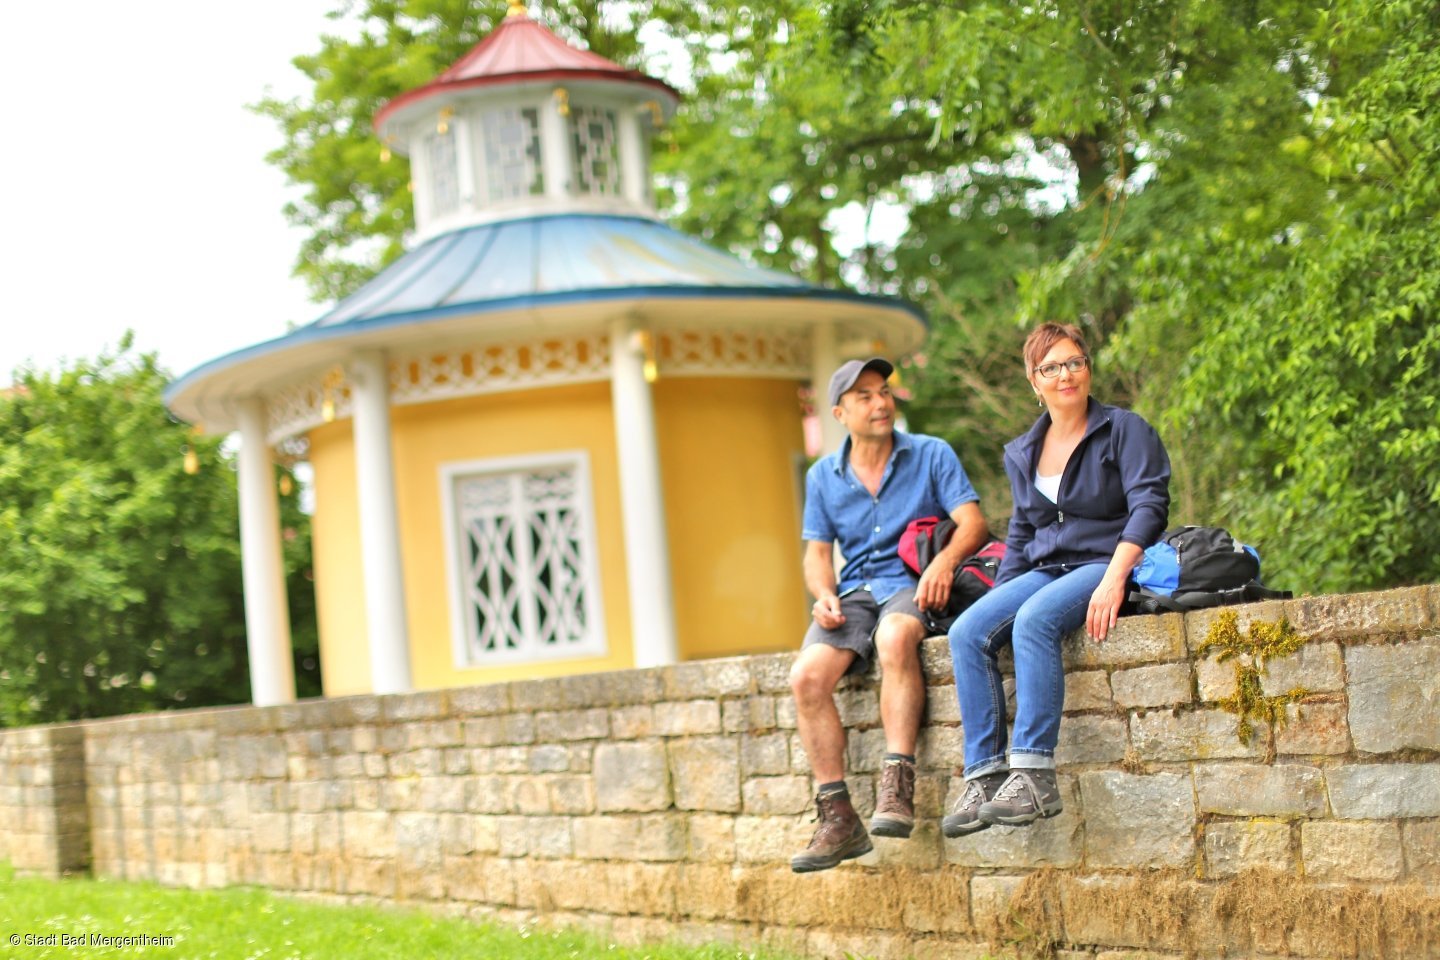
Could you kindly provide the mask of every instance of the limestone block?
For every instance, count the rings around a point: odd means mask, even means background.
[[[491,716],[512,711],[509,684],[500,683],[481,686],[476,686],[453,689],[448,692],[452,714],[458,717]]]
[[[434,719],[447,716],[449,712],[448,691],[440,690],[400,694],[381,697],[384,721],[395,723]]]
[[[850,773],[873,773],[880,770],[885,750],[885,738],[883,730],[878,728],[866,731],[847,730],[847,749],[846,770]],[[927,758],[925,764],[930,765],[931,761]],[[920,749],[917,743],[917,758]]]
[[[438,867],[441,854],[440,820],[438,814],[424,813],[402,813],[395,816],[394,821],[395,837],[398,856],[407,865],[423,867]]]
[[[938,820],[931,818],[917,818],[910,837],[905,839],[873,837],[873,853],[857,860],[857,864],[877,867],[883,870],[908,869],[925,872],[928,878],[944,861],[943,838],[940,832]],[[925,927],[915,927],[911,929],[934,929],[927,925],[947,922],[932,909],[924,909],[921,913]],[[914,913],[907,902],[905,912],[908,916]]]
[[[616,702],[613,696],[614,685],[609,682],[610,674],[583,674],[558,678],[559,698],[558,705],[568,709],[589,709],[608,706]]]
[[[948,770],[963,767],[964,759],[963,731],[960,727],[936,726],[921,728],[917,744],[917,764],[923,769],[933,769]],[[883,759],[884,746],[882,729],[880,744],[880,758]],[[878,761],[874,769],[878,771],[880,767]]]
[[[420,799],[420,779],[414,777],[380,781],[380,799],[381,809],[394,811],[418,809]]]
[[[609,711],[599,708],[592,709],[536,712],[535,727],[537,741],[548,743],[567,743],[578,740],[608,739],[610,732]]]
[[[789,858],[805,848],[814,830],[814,825],[807,822],[807,818],[788,816],[757,816],[741,815],[734,819],[735,850],[736,860],[741,863],[783,862],[788,864]]]
[[[562,775],[548,778],[547,788],[549,808],[558,814],[586,815],[595,812],[595,793],[592,777],[577,775]]]
[[[284,813],[263,813],[254,815],[251,819],[252,849],[261,852],[281,852],[290,849],[289,815]]]
[[[753,695],[740,700],[726,701],[723,707],[725,727],[726,732],[754,732],[774,730],[777,726],[777,697],[770,695]]]
[[[1325,772],[1334,817],[1342,819],[1378,819],[1440,817],[1440,763],[1398,764],[1359,764],[1331,767]]]
[[[1402,843],[1404,851],[1408,878],[1431,885],[1440,884],[1440,821],[1431,820],[1402,823]]]
[[[734,812],[740,809],[739,747],[734,738],[724,737],[686,738],[668,745],[669,762],[675,806],[683,810],[702,810],[720,812]]]
[[[751,692],[752,682],[747,658],[726,658],[690,662],[667,667],[659,671],[665,698],[677,701],[745,695]]]
[[[836,707],[839,713],[842,725],[848,728],[877,725],[880,721],[878,688],[873,688],[850,690],[838,690],[834,697]]]
[[[440,774],[442,767],[441,754],[439,750],[429,748],[414,750],[393,754],[387,760],[388,774],[393,777],[426,776]]]
[[[462,747],[450,748],[443,751],[443,770],[446,775],[462,775],[470,772],[470,751]]]
[[[486,747],[519,744],[529,744],[535,741],[534,719],[532,715],[511,713],[467,720],[463,722],[464,745],[472,747]]]
[[[367,812],[353,811],[341,813],[341,833],[344,850],[347,857],[360,858],[374,857],[381,858],[394,858],[396,851],[395,829],[390,814],[383,812]]]
[[[1170,880],[1158,883],[1144,877],[1117,875],[1095,875],[1061,879],[1060,902],[1064,925],[1064,938],[1072,943],[1127,948],[1122,954],[1132,953],[1144,958],[1156,955],[1145,951],[1184,952],[1184,956],[1227,956],[1221,950],[1220,932],[1212,920],[1214,888],[1197,881]]]
[[[574,855],[582,859],[615,860],[671,861],[683,859],[687,848],[686,824],[682,816],[671,814],[599,816],[567,819],[573,825]]]
[[[928,724],[957,724],[960,720],[958,701],[953,684],[944,686],[931,686],[926,688],[926,704],[924,720]]]
[[[1295,764],[1207,764],[1197,765],[1193,771],[1200,812],[1239,816],[1261,816],[1285,818],[1322,817],[1326,814],[1325,783],[1319,768]]]
[[[529,768],[532,773],[564,772],[569,770],[570,764],[570,752],[568,747],[560,744],[545,744],[534,747],[529,753]]]
[[[655,705],[654,712],[655,733],[662,736],[688,736],[721,733],[720,705],[714,700],[693,700],[682,702],[664,702]]]
[[[778,697],[775,702],[775,726],[780,729],[793,730],[797,728],[796,704],[793,697]]]
[[[746,736],[741,737],[739,743],[740,769],[742,776],[773,775],[783,774],[790,770],[789,744],[789,736],[781,731],[769,734]]]
[[[1192,656],[1211,653],[1217,648],[1207,648],[1206,643],[1210,631],[1215,621],[1222,616],[1232,614],[1237,618],[1237,628],[1242,636],[1247,634],[1253,622],[1275,623],[1287,617],[1285,605],[1279,601],[1267,601],[1255,603],[1207,608],[1185,614],[1185,628],[1187,648]]]
[[[928,685],[939,683],[953,683],[954,670],[949,647],[948,637],[943,635],[922,640],[920,652],[922,672]]]
[[[1356,750],[1374,753],[1386,753],[1406,749],[1440,750],[1440,644],[1432,642],[1349,647],[1344,651],[1349,683],[1348,688],[1350,729]]]
[[[1335,702],[1305,702],[1286,704],[1284,724],[1278,724],[1275,733],[1276,752],[1281,755],[1338,755],[1348,753],[1351,748],[1346,704]]]
[[[1011,903],[1026,878],[1019,876],[975,876],[970,883],[970,899],[975,930],[981,936],[993,942],[999,942],[1009,932],[1012,913]]]
[[[1343,690],[1345,680],[1342,656],[1338,643],[1309,643],[1288,657],[1268,659],[1260,673],[1262,689],[1266,696],[1279,696],[1301,688],[1309,693],[1333,692]]]
[[[638,739],[655,735],[654,712],[653,706],[646,704],[614,708],[610,713],[611,738],[618,740]]]
[[[1109,678],[1115,703],[1124,707],[1156,707],[1188,702],[1192,701],[1190,669],[1188,662],[1155,665],[1116,670]]]
[[[1314,879],[1333,880],[1382,881],[1398,879],[1403,870],[1404,862],[1399,824],[1384,822],[1352,822],[1312,821],[1301,825],[1301,846],[1306,876]]]
[[[1300,598],[1284,603],[1286,614],[1297,632],[1313,638],[1338,639],[1365,634],[1373,635],[1412,633],[1435,629],[1440,623],[1440,589],[1434,586],[1421,586],[1360,595],[1338,595]]]
[[[1064,708],[1066,712],[1106,710],[1112,706],[1112,697],[1109,677],[1104,670],[1084,670],[1068,672],[1065,677],[1064,694]]]
[[[383,898],[393,897],[396,889],[396,870],[394,861],[389,859],[354,858],[343,861],[343,874],[341,880],[342,893],[354,895],[366,895]],[[256,878],[261,883],[265,882],[263,875]]]
[[[725,864],[728,876],[728,867],[735,861],[735,819],[727,815],[697,813],[689,816],[688,829],[688,848],[685,860],[693,862]]]
[[[1264,725],[1256,725],[1249,745],[1241,743],[1237,731],[1237,716],[1218,709],[1202,709],[1177,713],[1167,710],[1152,710],[1133,715],[1130,726],[1132,743],[1143,760],[1166,762],[1228,758],[1254,758],[1262,756],[1268,732]]]
[[[1291,853],[1291,828],[1286,823],[1258,821],[1212,822],[1206,825],[1204,838],[1206,877],[1231,877],[1244,870],[1256,868],[1290,873],[1293,869]]]
[[[514,681],[509,684],[512,704],[516,712],[531,712],[543,710],[556,710],[562,707],[564,703],[561,683],[556,679],[537,679],[533,680]]]
[[[1057,816],[1022,827],[990,827],[965,836],[943,841],[946,862],[971,867],[1007,867],[1036,868],[1043,866],[1062,868],[1078,866],[1082,862],[1084,822],[1079,789],[1075,778],[1061,774],[1058,779],[1065,809]],[[963,778],[954,777],[945,806],[946,811],[953,810],[965,788]]]
[[[1064,638],[1062,650],[1066,669],[1090,669],[1107,666],[1126,666],[1178,660],[1185,656],[1185,630],[1183,617],[1178,614],[1126,617],[1119,620],[1115,628],[1103,643],[1096,643],[1085,637],[1083,629]]]
[[[1119,762],[1125,756],[1129,742],[1126,720],[1112,716],[1095,715],[1065,716],[1062,721],[1056,751],[1056,764],[1061,767],[1078,764]]]
[[[759,816],[779,814],[798,814],[806,812],[812,801],[809,777],[791,775],[752,778],[745,781],[742,788],[743,809],[746,813]]]
[[[500,814],[510,812],[510,789],[507,777],[494,775],[471,777],[464,782],[464,802],[466,811],[479,814]]]
[[[510,784],[511,792],[509,809],[520,814],[538,815],[552,813],[549,792],[544,778],[531,776],[511,778]]]
[[[1085,833],[1086,864],[1090,867],[1189,867],[1193,861],[1195,846],[1193,834],[1196,814],[1190,776],[1162,773],[1140,776],[1114,771],[1096,771],[1081,774],[1079,779],[1086,818]]]
[[[755,682],[757,692],[764,694],[779,694],[789,698],[791,693],[789,676],[795,657],[795,653],[783,653],[750,657],[750,673]]]
[[[594,775],[596,795],[596,808],[601,811],[649,811],[665,809],[671,804],[670,781],[664,744],[657,741],[602,743],[596,747],[594,758]]]

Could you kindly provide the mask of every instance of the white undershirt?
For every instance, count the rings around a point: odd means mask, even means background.
[[[1037,470],[1034,479],[1037,490],[1048,499],[1058,504],[1058,493],[1063,473],[1050,476],[1041,475]]]

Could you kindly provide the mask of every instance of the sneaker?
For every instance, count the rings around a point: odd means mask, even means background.
[[[913,830],[914,812],[913,802],[915,782],[915,765],[902,760],[888,760],[884,762],[878,790],[875,812],[870,823],[870,832],[875,835],[899,838],[908,838]]]
[[[805,851],[791,858],[792,872],[801,873],[830,869],[847,859],[859,857],[872,850],[873,846],[863,824],[854,809],[848,793],[833,792],[816,797],[818,827]]]
[[[1012,770],[1010,776],[991,799],[980,807],[979,818],[988,824],[1019,825],[1028,824],[1039,818],[1050,818],[1061,812],[1063,808],[1054,770],[1036,769]]]
[[[964,791],[958,800],[952,813],[942,819],[942,832],[945,837],[954,838],[985,829],[992,824],[979,819],[980,807],[992,798],[1009,775],[1009,771],[999,771],[968,780]]]

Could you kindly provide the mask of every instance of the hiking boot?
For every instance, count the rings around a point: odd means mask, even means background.
[[[1028,824],[1039,818],[1056,816],[1063,808],[1054,770],[1040,769],[1018,769],[1013,771],[991,800],[980,806],[979,818],[988,824],[1019,825]]]
[[[883,765],[874,814],[870,823],[870,832],[874,835],[899,838],[908,838],[913,830],[914,812],[913,803],[915,780],[915,764],[902,760],[886,760]]]
[[[873,846],[863,824],[854,809],[848,793],[833,792],[816,797],[818,827],[805,851],[791,858],[792,871],[800,873],[831,869],[844,860],[861,856],[871,851]]]
[[[942,819],[942,832],[945,837],[954,838],[985,829],[991,824],[980,819],[979,812],[981,806],[992,798],[1009,775],[1008,771],[999,771],[968,780],[964,791],[956,803],[954,811]]]

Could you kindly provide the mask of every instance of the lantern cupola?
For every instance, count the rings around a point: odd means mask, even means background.
[[[374,125],[387,148],[411,157],[415,219],[420,239],[474,225],[547,213],[593,213],[656,217],[649,166],[649,145],[654,132],[674,114],[680,95],[668,84],[566,43],[527,13],[523,3],[512,2],[509,14],[496,29],[432,82],[395,98],[378,113]]]

